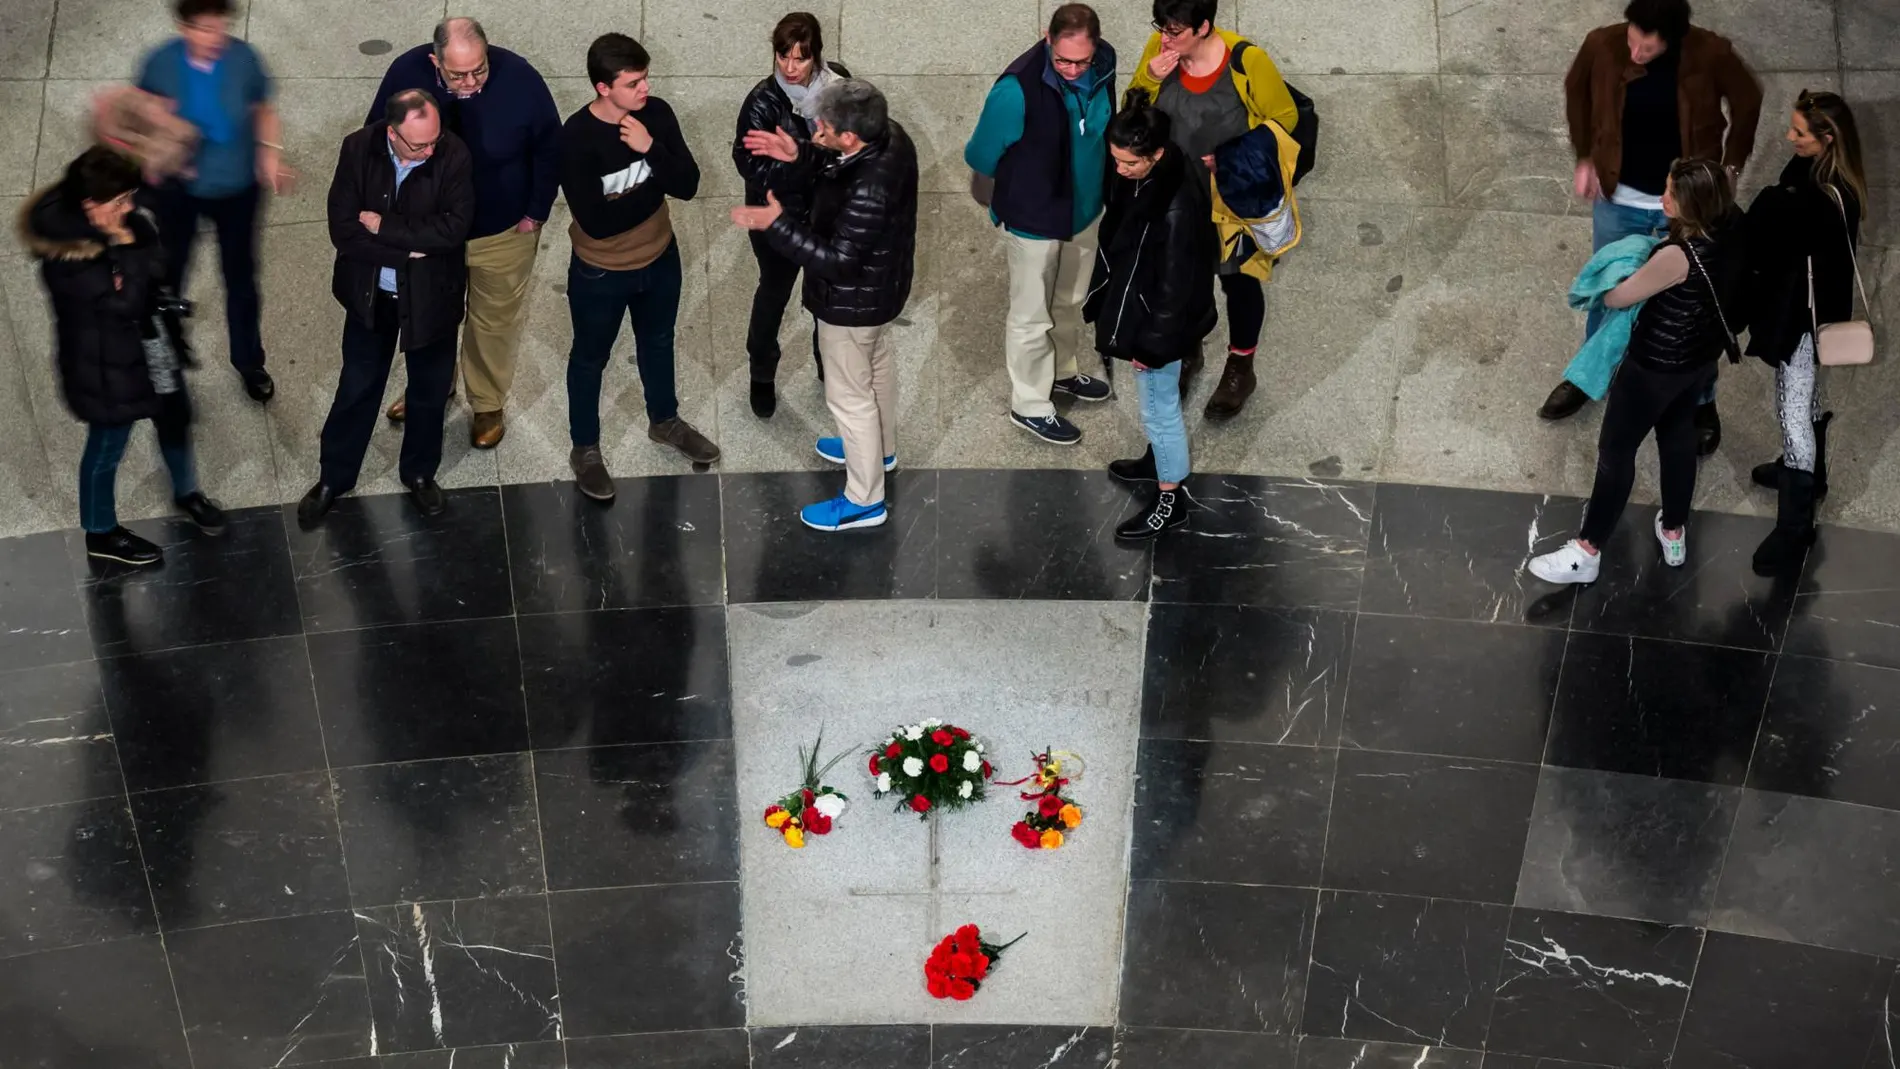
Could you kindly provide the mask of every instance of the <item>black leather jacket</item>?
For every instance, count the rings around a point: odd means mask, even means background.
[[[919,176],[916,152],[907,132],[893,121],[886,136],[848,158],[834,160],[826,166],[814,189],[809,222],[801,221],[784,212],[764,234],[774,251],[804,269],[803,304],[814,316],[828,324],[851,327],[880,326],[898,317],[907,302],[913,281]]]
[[[1688,239],[1686,251],[1692,253],[1688,278],[1648,299],[1643,305],[1633,326],[1627,357],[1653,370],[1667,372],[1687,371],[1714,363],[1730,345],[1729,330],[1740,331],[1747,324],[1737,316],[1742,308],[1736,299],[1739,261],[1729,236]],[[1679,243],[1672,240],[1658,245],[1657,250]]]
[[[811,125],[797,112],[774,76],[769,75],[752,88],[739,111],[732,148],[732,158],[745,186],[745,204],[752,206],[764,206],[768,189],[775,193],[784,209],[802,218],[808,214],[812,187],[829,152],[810,144]],[[791,134],[801,146],[801,159],[791,164],[768,157],[755,155],[744,146],[744,137],[749,131],[779,129]],[[842,79],[851,76],[841,64],[826,63],[827,67]]]
[[[1208,174],[1198,160],[1191,163],[1172,143],[1146,179],[1132,180],[1115,175],[1111,178],[1107,206],[1099,231],[1099,250],[1083,312],[1085,321],[1095,323],[1097,351],[1112,358],[1138,360],[1147,367],[1162,367],[1196,351],[1218,320],[1213,295],[1215,268],[1220,256],[1219,236],[1213,223]]]

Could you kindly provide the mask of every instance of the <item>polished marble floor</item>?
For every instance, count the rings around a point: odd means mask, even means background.
[[[1757,580],[1747,562],[1766,520],[1699,513],[1685,570],[1662,569],[1634,510],[1597,585],[1558,592],[1524,576],[1522,562],[1575,524],[1580,501],[1485,491],[1231,476],[1198,478],[1193,530],[1150,549],[1118,546],[1108,533],[1131,495],[1093,472],[904,470],[894,480],[895,523],[849,536],[818,536],[789,521],[829,481],[816,473],[631,478],[608,509],[557,483],[455,490],[446,516],[423,522],[399,496],[347,499],[318,533],[300,532],[287,508],[245,509],[216,541],[158,519],[138,526],[168,548],[161,572],[93,572],[70,531],[0,541],[0,1065],[40,1069],[558,1069],[963,1069],[1350,1069],[1893,1069],[1900,954],[1900,536],[1829,528],[1798,581]],[[1129,621],[1133,783],[1113,889],[1085,892],[1121,924],[1118,994],[1105,1020],[1065,1019],[1056,996],[979,999],[929,1023],[856,1027],[748,1017],[747,992],[805,984],[814,999],[862,981],[814,945],[805,976],[758,976],[746,924],[755,784],[739,782],[751,706],[785,648],[868,641],[839,622],[934,605],[975,627],[1056,605]],[[1119,687],[1093,654],[1055,632],[1032,640],[1075,688]],[[1069,959],[1057,948],[1004,963],[1060,989]]]

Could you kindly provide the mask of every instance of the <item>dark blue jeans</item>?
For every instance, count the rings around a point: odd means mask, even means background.
[[[212,199],[193,197],[181,183],[171,182],[159,189],[155,200],[165,258],[166,281],[183,297],[200,216],[209,218],[214,225],[226,298],[226,312],[230,361],[239,370],[262,368],[265,358],[260,329],[261,309],[257,277],[257,239],[261,192],[257,185],[229,197]]]
[[[635,342],[635,356],[650,424],[676,418],[679,408],[675,384],[675,330],[682,288],[681,260],[676,240],[650,265],[633,271],[611,271],[587,265],[577,257],[571,257],[567,293],[573,327],[573,341],[566,373],[572,444],[577,448],[600,444],[600,397],[603,376],[624,318],[631,319]]]
[[[133,424],[89,424],[88,436],[81,456],[79,475],[79,505],[81,528],[88,533],[107,533],[119,526],[116,511],[116,475],[129,441]],[[153,421],[158,437],[161,455],[171,476],[174,500],[199,491],[189,436],[191,413],[188,397],[182,391],[163,397],[163,406]]]

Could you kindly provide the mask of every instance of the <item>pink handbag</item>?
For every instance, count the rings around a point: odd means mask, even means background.
[[[1818,363],[1823,366],[1849,366],[1870,364],[1874,359],[1875,341],[1871,323],[1863,319],[1821,325],[1815,318],[1814,272],[1813,259],[1808,257],[1808,285],[1811,317]],[[1848,245],[1857,287],[1863,308],[1871,309],[1859,269],[1851,237],[1847,234],[1845,210],[1837,192],[1830,185],[1829,192],[1834,195],[1841,212],[1844,228],[1843,233]]]

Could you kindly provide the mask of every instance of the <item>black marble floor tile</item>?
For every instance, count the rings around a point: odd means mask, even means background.
[[[1100,1028],[1004,1025],[937,1025],[933,1034],[935,1058],[930,1069],[1101,1069],[1114,1065],[1115,1044],[1112,1030]],[[765,1063],[754,1063],[761,1069]]]
[[[126,525],[165,550],[164,567],[145,571],[77,566],[87,573],[82,585],[95,650],[100,657],[153,652],[175,647],[293,635],[301,630],[292,565],[280,512],[274,507],[230,511],[227,530],[216,538],[203,536],[187,521],[177,518],[135,522]],[[69,551],[75,561],[84,561],[83,535],[68,531]]]
[[[1319,880],[1335,760],[1334,750],[1224,742],[1148,739],[1141,743],[1138,763],[1131,878],[1234,883],[1316,886]]]
[[[708,476],[661,476],[620,481],[615,501],[604,506],[581,495],[571,482],[512,485],[501,489],[501,504],[506,522],[509,563],[517,611],[524,614],[642,607],[721,604],[724,595],[719,480]]]
[[[1374,495],[1370,485],[1320,482],[1237,475],[1206,475],[1190,481],[1188,489],[1193,504],[1189,528],[1156,543],[1154,600],[1158,601],[1215,604],[1353,609],[1358,603]]]
[[[181,1012],[196,1069],[246,1069],[363,1057],[371,1052],[373,1030],[355,921],[347,911],[199,929],[170,935],[166,941]]]
[[[1495,1053],[1486,1054],[1482,1064],[1482,1069],[1616,1069],[1616,1067],[1575,1061]]]
[[[1499,1052],[1574,1059],[1635,1069],[1659,1069],[1666,1066],[1681,1022],[1702,938],[1701,930],[1626,920],[1519,909],[1514,912],[1496,997],[1487,1049]]]
[[[721,476],[726,554],[727,599],[730,604],[880,598],[926,598],[935,596],[939,513],[937,472],[933,470],[900,470],[886,479],[889,520],[881,527],[845,532],[817,532],[799,521],[800,508],[839,494],[844,476],[830,472],[798,472]]]
[[[374,1059],[364,1059],[362,1069],[566,1069],[568,1064],[563,1044],[557,1040],[533,1043],[509,1044],[387,1055]],[[327,1064],[312,1069],[358,1069],[355,1062]]]
[[[1750,787],[1900,810],[1900,671],[1844,662],[1783,655],[1778,663],[1749,777]]]
[[[1306,889],[1132,880],[1127,898],[1121,1017],[1129,1025],[1291,1034],[1298,1026],[1313,928],[1315,892]]]
[[[1551,629],[1361,614],[1357,621],[1352,657],[1353,673],[1341,739],[1341,746],[1537,763],[1541,760],[1567,636]]]
[[[0,809],[25,808],[115,796],[125,792],[119,759],[100,684],[98,666],[90,661],[17,670],[0,674]]]
[[[1298,1065],[1299,1069],[1480,1069],[1484,1056],[1480,1051],[1390,1042],[1378,1042],[1309,1036],[1301,1039]]]
[[[1351,892],[1321,892],[1302,1030],[1308,1035],[1477,1049],[1484,1044],[1510,912],[1507,906]]]
[[[521,617],[518,622],[524,687],[531,742],[536,749],[628,743],[672,742],[731,737],[730,687],[724,609],[711,607],[576,613]]]
[[[529,747],[514,619],[499,619],[413,625],[314,635],[307,639],[329,761],[336,767],[521,751]]]
[[[1178,1069],[1190,1066],[1200,1069],[1296,1069],[1298,1040],[1291,1036],[1143,1027],[1123,1027],[1117,1031],[1115,1048],[1116,1058],[1114,1069]]]
[[[514,609],[508,583],[508,546],[503,527],[499,494],[492,486],[448,491],[448,511],[434,519],[421,516],[406,494],[343,497],[320,527],[306,532],[296,522],[294,505],[283,506],[283,524],[288,530],[304,627],[310,632],[507,615]]]
[[[184,928],[348,909],[351,900],[340,844],[335,804],[328,775],[312,773],[133,794],[131,802],[161,927],[170,933]]]
[[[1146,737],[1208,739],[1300,745],[1330,745],[1336,739],[1345,702],[1353,629],[1352,614],[1317,610],[1155,604],[1150,613],[1143,680],[1142,735]]]
[[[1695,926],[1707,924],[1741,790],[1677,780],[1551,767],[1542,772],[1516,898],[1518,906]]]
[[[43,952],[8,960],[0,974],[0,1035],[5,1037],[4,1063],[11,1069],[191,1069],[163,947],[156,936]]]
[[[1375,613],[1563,627],[1568,624],[1576,591],[1544,585],[1522,569],[1531,556],[1557,548],[1573,534],[1582,504],[1574,499],[1452,488],[1382,485],[1378,488],[1360,608]]]
[[[1900,668],[1900,586],[1893,582],[1895,561],[1900,559],[1900,536],[1887,533],[1829,527],[1810,551],[1795,601],[1784,652]]]
[[[0,863],[6,867],[0,885],[0,958],[41,950],[103,942],[157,931],[152,902],[140,861],[133,821],[124,796],[0,813]]]
[[[1570,638],[1545,761],[1555,765],[1683,779],[1738,786],[1743,782],[1758,731],[1775,663],[1770,653],[1578,632]]]
[[[560,1039],[560,1007],[545,896],[409,904],[357,910],[355,916],[367,973],[369,996],[381,1049],[390,1053]]]
[[[301,637],[287,637],[118,657],[100,662],[99,671],[127,784],[137,791],[325,769],[326,759],[305,644]]]
[[[1600,579],[1579,592],[1572,626],[1580,630],[1683,640],[1762,650],[1778,649],[1788,622],[1796,588],[1794,581],[1761,579],[1752,573],[1751,554],[1774,526],[1769,518],[1695,512],[1688,527],[1689,557],[1685,567],[1671,568],[1663,564],[1653,531],[1653,508],[1631,507],[1604,550]]]
[[[82,660],[94,655],[66,534],[51,532],[8,539],[0,559],[0,671]]]
[[[937,596],[944,598],[1123,601],[1147,599],[1151,574],[1150,545],[1116,540],[1113,529],[1137,508],[1133,497],[1104,473],[1062,470],[945,470],[939,473],[939,530],[937,560]]]
[[[1508,903],[1512,900],[1537,782],[1537,767],[1467,759],[1341,750],[1339,760],[1322,883],[1330,888]]]
[[[1894,972],[1893,963],[1869,956],[1713,932],[1707,938],[1672,1066],[1676,1069],[1811,1069],[1822,1066],[1859,1066],[1876,1044],[1883,1059],[1873,1064],[1885,1066],[1884,1004]]]
[[[930,1069],[931,1029],[928,1025],[892,1025],[884,1026],[829,1026],[756,1029],[750,1033],[751,1069]]]
[[[689,1069],[750,1069],[747,1032],[737,1027],[724,1029],[573,1039],[566,1041],[568,1069]]]
[[[556,952],[561,974],[565,1035],[579,1037],[666,1030],[741,1028],[746,1020],[742,989],[735,963],[742,959],[739,886],[736,882],[564,892],[549,896]]]
[[[342,770],[335,773],[338,808],[353,900],[359,905],[532,894],[545,889],[530,760],[526,753],[397,764]]]
[[[734,745],[728,741],[698,742],[543,751],[535,756],[536,786],[550,888],[557,890],[633,885],[706,882],[739,879]]]
[[[1746,791],[1743,795],[1710,925],[1722,931],[1900,957],[1900,910],[1895,909],[1894,873],[1900,872],[1900,813],[1777,793]]]

